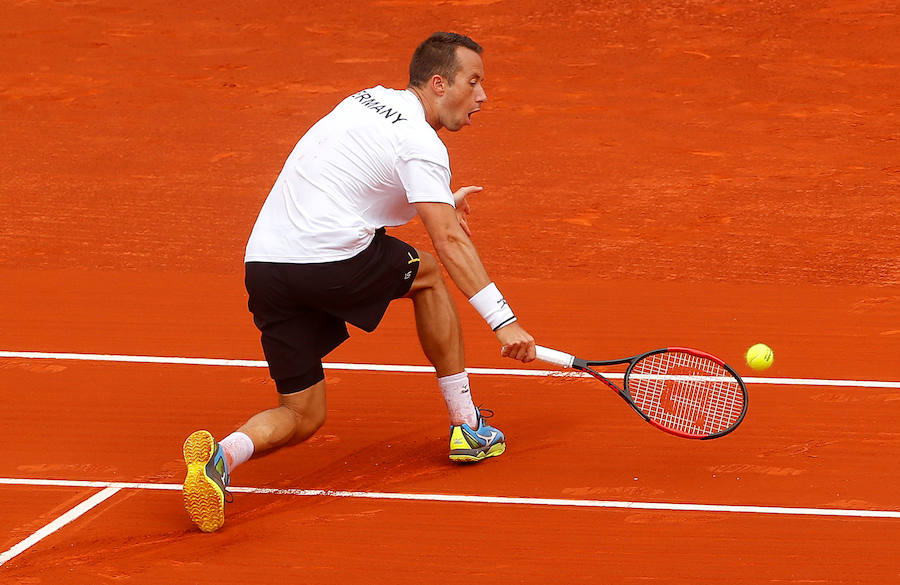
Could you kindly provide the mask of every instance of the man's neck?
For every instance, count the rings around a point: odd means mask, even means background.
[[[436,131],[440,130],[443,126],[440,124],[439,119],[436,113],[433,101],[427,96],[426,91],[410,85],[407,90],[411,91],[418,99],[423,108],[426,120],[432,127]]]

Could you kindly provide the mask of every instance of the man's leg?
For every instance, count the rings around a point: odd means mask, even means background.
[[[465,361],[461,324],[454,303],[446,286],[438,262],[429,254],[419,252],[420,264],[417,275],[407,296],[413,300],[418,335],[422,348],[430,362],[434,365],[442,394],[447,404],[451,427],[450,446],[450,459],[455,461],[472,462],[499,455],[505,451],[505,436],[499,430],[484,423],[482,416],[472,401]]]
[[[279,396],[279,406],[256,414],[236,431],[228,436],[220,443],[206,430],[196,431],[186,440],[183,448],[185,461],[188,470],[183,489],[184,505],[191,519],[202,531],[209,532],[217,530],[224,522],[224,506],[229,496],[226,489],[230,481],[230,474],[232,470],[255,454],[261,454],[285,445],[299,443],[309,438],[324,424],[326,416],[326,402],[325,379],[302,391]]]
[[[454,303],[446,286],[438,262],[429,254],[420,252],[420,265],[415,279],[407,295],[413,301],[418,336],[424,353],[435,368],[440,388],[447,404],[451,425],[457,426],[465,423],[477,428],[478,422],[477,411],[472,401],[467,375],[464,365],[464,351],[461,325]]]
[[[290,394],[279,394],[279,403],[277,407],[260,412],[252,417],[236,431],[246,435],[252,440],[255,454],[260,454],[282,446],[300,443],[311,437],[325,422],[327,409],[326,402],[326,385],[324,379],[305,390]]]
[[[465,368],[465,363],[461,324],[452,298],[444,282],[440,266],[432,255],[420,251],[420,264],[416,277],[406,296],[413,300],[418,337],[426,356],[433,365],[439,378],[463,372]]]

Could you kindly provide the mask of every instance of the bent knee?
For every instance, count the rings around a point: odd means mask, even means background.
[[[325,381],[323,380],[307,389],[297,393],[286,395],[280,395],[279,400],[281,407],[289,412],[293,417],[295,431],[300,430],[302,434],[311,434],[324,425],[327,414],[327,405],[325,385]]]
[[[301,425],[313,432],[318,431],[325,423],[327,419],[327,411],[324,409],[314,409],[305,413],[302,417]]]
[[[439,264],[436,258],[429,252],[419,252],[420,261],[417,273],[409,292],[406,296],[410,296],[421,290],[444,286],[443,275]]]
[[[293,429],[285,445],[295,445],[304,442],[315,434],[325,424],[327,416],[325,408],[319,408],[314,407],[304,409],[301,411],[288,408],[293,416]]]
[[[327,418],[327,409],[324,403],[316,401],[309,401],[301,406],[283,402],[282,406],[286,408],[292,413],[295,420],[295,425],[310,428],[317,429],[324,425]]]

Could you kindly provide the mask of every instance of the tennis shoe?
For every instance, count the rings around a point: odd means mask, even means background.
[[[187,473],[183,487],[183,496],[185,509],[193,522],[202,532],[213,532],[224,524],[224,503],[232,501],[232,496],[226,489],[230,482],[224,451],[208,431],[201,430],[193,433],[186,440],[183,447],[184,460],[187,466]]]
[[[477,428],[473,429],[466,423],[450,427],[450,445],[449,458],[456,462],[477,462],[489,457],[500,456],[506,449],[505,435],[498,429],[485,423],[483,419],[492,417],[494,413],[488,409],[479,409],[476,413],[477,419]]]

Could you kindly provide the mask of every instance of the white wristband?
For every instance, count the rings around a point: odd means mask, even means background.
[[[491,282],[469,299],[469,301],[491,328],[494,331],[517,320],[509,305],[493,282]]]

